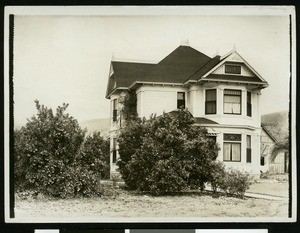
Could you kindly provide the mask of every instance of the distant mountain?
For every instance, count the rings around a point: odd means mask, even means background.
[[[102,136],[107,137],[109,136],[110,123],[110,119],[108,118],[102,118],[98,119],[94,119],[81,122],[79,122],[80,127],[84,129],[85,128],[87,128],[87,133],[86,135],[90,134],[96,131],[98,131],[100,132]],[[16,130],[18,129],[22,129],[20,128],[26,125],[26,124],[15,123],[14,125],[14,129]]]
[[[99,131],[103,137],[108,137],[109,133],[110,123],[110,119],[108,118],[101,118],[99,119],[95,119],[84,121],[79,123],[82,128],[87,128],[87,135],[92,133],[96,131]]]
[[[276,112],[264,115],[262,115],[261,119],[261,123],[264,128],[277,140],[280,141],[289,136],[289,112],[287,111],[283,111],[279,112]]]
[[[21,127],[25,126],[27,124],[14,123],[14,130],[18,130],[22,128]]]

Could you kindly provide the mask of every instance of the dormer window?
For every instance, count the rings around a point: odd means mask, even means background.
[[[241,74],[241,67],[240,65],[236,65],[229,64],[225,65],[225,73],[228,74]]]

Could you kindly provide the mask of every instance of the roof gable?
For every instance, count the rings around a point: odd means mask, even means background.
[[[122,89],[129,89],[140,83],[165,83],[177,85],[183,85],[189,82],[222,81],[227,82],[248,83],[252,83],[255,87],[259,86],[263,88],[268,86],[268,84],[243,58],[234,50],[222,57],[218,56],[211,58],[189,46],[183,46],[181,45],[158,63],[157,64],[149,63],[126,62],[116,61],[112,61],[111,64],[106,96],[108,98],[115,90]],[[225,74],[219,72],[226,63],[233,63],[242,65],[246,75]]]
[[[266,81],[260,76],[258,72],[254,70],[242,56],[235,51],[231,51],[230,53],[221,58],[220,62],[204,74],[203,75],[198,81],[203,80],[208,80],[212,79],[217,80],[219,79],[223,81],[223,80],[232,81],[253,82],[268,85]],[[219,72],[225,64],[240,64],[242,67],[244,72],[240,75],[234,75],[222,73]],[[252,79],[248,77],[253,77],[253,79]]]

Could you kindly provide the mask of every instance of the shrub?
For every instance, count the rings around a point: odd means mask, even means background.
[[[55,115],[51,109],[41,105],[36,100],[36,106],[38,113],[30,119],[24,127],[14,132],[15,179],[15,185],[16,191],[29,190],[33,190],[33,192],[58,197],[87,196],[100,195],[102,191],[100,184],[100,175],[107,176],[108,170],[108,165],[109,147],[107,142],[97,133],[87,137],[84,142],[85,130],[81,129],[78,123],[75,119],[65,112],[68,106],[67,104],[57,108]]]
[[[166,113],[158,117],[153,116],[148,120],[139,120],[127,122],[126,126],[122,129],[118,139],[119,145],[119,152],[120,158],[118,162],[119,170],[126,184],[130,189],[149,192],[154,195],[158,195],[169,194],[181,191],[192,186],[203,187],[211,175],[211,168],[217,156],[218,146],[214,141],[207,137],[207,131],[202,127],[194,125],[194,119],[188,111],[184,110],[179,110],[178,112]]]
[[[226,193],[228,195],[236,195],[241,198],[243,198],[245,193],[249,188],[252,182],[252,180],[249,174],[240,171],[235,169],[230,169],[226,171],[224,177],[220,179],[217,182],[219,189]]]
[[[219,162],[215,162],[212,166],[212,171],[211,176],[209,180],[209,182],[211,185],[213,191],[216,192],[218,189],[219,188],[225,185],[225,177],[226,175],[225,166],[222,162],[218,161]]]
[[[99,175],[99,178],[104,179],[108,179],[110,174],[110,168],[109,161],[110,163],[109,146],[109,140],[105,140],[100,134],[100,132],[94,132],[94,133],[86,137],[79,151],[75,161],[76,162],[76,166],[81,166],[86,167],[89,171],[94,172],[94,173]]]

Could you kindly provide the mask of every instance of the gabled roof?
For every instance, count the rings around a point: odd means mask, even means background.
[[[128,88],[131,84],[137,80],[141,79],[154,65],[155,64],[145,63],[140,63],[124,62],[112,61],[111,64],[113,72],[113,73],[109,78],[106,95],[107,96],[112,93],[112,91],[118,88]]]
[[[241,56],[234,51],[223,57],[217,56],[211,58],[204,54],[188,46],[179,46],[172,52],[158,63],[143,63],[131,62],[111,61],[111,70],[108,82],[106,96],[107,98],[118,89],[129,89],[140,83],[157,83],[162,84],[162,83],[178,85],[184,85],[190,82],[215,81],[234,82],[243,82],[259,84],[263,87],[267,87],[267,82],[259,76],[259,74],[245,61],[241,58],[245,64],[256,75],[253,77],[247,77],[239,75],[222,75],[212,74],[212,71],[224,63],[232,54],[236,54],[240,57]]]
[[[222,59],[213,67],[208,71],[206,73],[202,74],[198,81],[212,81],[211,79],[217,80],[220,81],[229,81],[240,82],[238,81],[245,82],[254,82],[258,84],[260,84],[264,87],[268,87],[268,84],[258,73],[254,68],[250,66],[246,60],[238,53],[237,53],[235,49],[232,50],[224,56],[220,58]],[[222,65],[227,62],[244,64],[254,75],[255,76],[250,78],[250,77],[239,75],[227,75],[229,74],[223,75],[213,75],[212,72]],[[230,60],[234,57],[234,61]]]
[[[275,135],[277,134],[272,133],[273,129],[272,131],[273,127],[269,125],[267,125],[261,124],[262,129],[263,129],[268,136],[275,142],[279,141],[278,138],[277,139]]]

